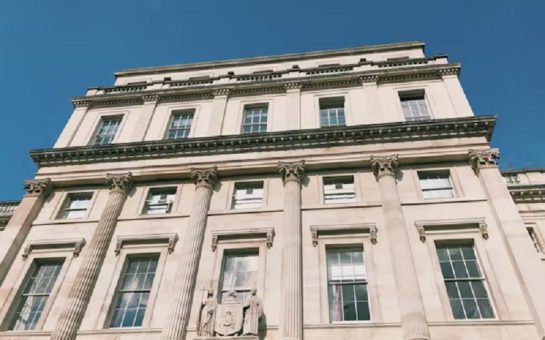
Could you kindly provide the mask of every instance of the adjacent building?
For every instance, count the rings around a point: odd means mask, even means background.
[[[0,222],[0,339],[151,339],[342,340],[355,339],[452,340],[473,339],[536,340],[545,338],[545,268],[542,261],[545,230],[545,175],[542,170],[498,171],[499,151],[490,145],[496,117],[473,113],[459,81],[460,64],[450,62],[446,55],[425,56],[423,42],[404,43],[233,60],[132,69],[116,73],[114,86],[89,88],[85,96],[73,98],[74,110],[53,148],[30,151],[39,171],[25,183],[25,195],[20,202],[0,204],[0,214],[12,215],[7,223]]]

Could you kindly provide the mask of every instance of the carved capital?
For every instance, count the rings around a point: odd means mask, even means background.
[[[191,177],[194,181],[197,187],[201,186],[205,186],[212,189],[216,183],[218,179],[217,167],[214,166],[213,168],[205,169],[191,169]]]
[[[374,174],[378,182],[381,177],[386,176],[390,176],[395,177],[396,173],[399,163],[399,159],[398,155],[394,155],[390,156],[385,156],[379,157],[371,156],[371,166]]]
[[[220,88],[212,90],[212,94],[214,97],[219,96],[228,96],[231,90],[230,88]]]
[[[89,107],[91,103],[89,100],[73,100],[72,103],[75,108],[84,107]]]
[[[287,83],[283,84],[283,86],[286,91],[293,90],[301,90],[303,86],[302,85],[301,83],[293,82],[291,83]]]
[[[42,179],[37,179],[27,180],[24,182],[25,196],[40,196],[47,197],[52,190],[52,186],[50,178],[46,178]]]
[[[298,162],[290,163],[286,163],[280,162],[278,165],[278,169],[282,177],[284,184],[289,181],[294,180],[300,182],[305,169],[305,164],[303,160]]]
[[[145,102],[157,102],[159,99],[159,95],[155,94],[145,94],[147,95],[142,95],[142,100]]]
[[[362,76],[358,79],[363,83],[376,83],[378,80],[379,76],[377,75],[365,75],[363,76]]]
[[[498,149],[491,149],[487,150],[469,150],[469,162],[475,173],[478,174],[481,168],[492,167],[497,167],[500,156]]]
[[[133,181],[132,172],[121,174],[107,174],[106,182],[110,187],[110,191],[120,191],[126,194],[132,189]]]

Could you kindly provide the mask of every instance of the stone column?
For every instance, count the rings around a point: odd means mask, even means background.
[[[75,339],[97,280],[105,257],[117,224],[117,220],[128,194],[132,187],[133,182],[131,173],[128,173],[119,175],[107,174],[107,182],[110,186],[110,192],[109,197],[92,238],[87,248],[80,268],[71,289],[66,303],[50,339],[61,340],[71,340]]]
[[[282,265],[281,270],[281,307],[280,324],[281,338],[284,340],[303,340],[303,296],[302,273],[302,236],[301,213],[301,180],[304,170],[304,161],[293,163],[280,163],[278,167],[284,183],[284,215],[282,231],[283,235],[282,256],[281,261]]]
[[[49,178],[24,181],[25,196],[18,205],[5,228],[2,232],[0,240],[0,286],[4,279],[28,234],[32,223],[35,219],[40,211],[52,188],[51,182]]]
[[[161,338],[171,340],[185,340],[193,299],[196,284],[196,280],[207,222],[207,217],[214,186],[217,180],[217,171],[215,166],[214,168],[202,170],[192,170],[191,175],[196,183],[196,190],[192,208],[188,222],[183,236],[181,242],[182,242],[179,265],[177,270],[171,298],[172,304],[165,327]]]
[[[212,105],[212,111],[210,117],[208,132],[207,136],[217,136],[221,135],[228,98],[229,93],[231,89],[225,88],[220,88],[212,91],[214,97]]]
[[[545,338],[545,290],[543,289],[545,280],[545,271],[537,253],[527,232],[526,228],[518,210],[511,196],[504,180],[498,168],[499,151],[495,149],[487,150],[469,150],[469,157],[470,164],[478,177],[485,192],[487,200],[499,230],[499,234],[507,250],[512,265],[516,272],[519,282],[523,289],[527,303],[533,315],[540,338]],[[490,238],[495,237],[492,232]]]
[[[289,130],[296,130],[301,128],[301,91],[302,85],[299,83],[288,83],[283,85],[286,90],[286,94],[287,110],[286,109],[287,116],[286,118],[287,124],[286,128]]]
[[[400,311],[401,326],[405,340],[419,340],[430,339],[424,308],[409,239],[396,182],[396,175],[398,164],[398,155],[384,157],[371,157],[371,165],[375,176],[379,184],[381,194],[384,220],[384,229],[387,234]]]

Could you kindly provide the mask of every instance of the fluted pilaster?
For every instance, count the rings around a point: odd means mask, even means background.
[[[117,223],[118,218],[128,193],[132,187],[132,176],[130,172],[126,174],[118,175],[107,174],[107,182],[110,186],[110,194],[104,211],[101,216],[94,234],[86,251],[82,263],[70,292],[66,305],[52,334],[51,339],[60,340],[71,340],[75,339],[97,280]]]
[[[282,284],[281,289],[281,305],[280,328],[282,339],[287,340],[303,340],[303,296],[302,273],[302,245],[301,222],[301,180],[304,170],[304,161],[293,163],[280,163],[278,167],[284,182],[284,215],[281,280]]]
[[[177,269],[173,290],[172,305],[163,333],[162,338],[170,340],[183,340],[186,336],[195,287],[198,270],[207,221],[207,217],[214,185],[217,180],[217,171],[215,167],[210,169],[192,171],[192,177],[196,183],[196,192],[185,235],[182,239],[182,244],[179,265]]]
[[[29,232],[32,223],[42,208],[44,203],[52,189],[51,179],[47,178],[39,179],[26,180],[24,184],[25,196],[18,205],[5,228],[2,232],[2,236],[0,240],[0,285],[1,285]]]
[[[398,165],[398,155],[384,157],[371,157],[372,168],[380,188],[386,233],[388,237],[400,311],[401,325],[405,340],[422,340],[430,338],[421,294],[410,244],[396,182],[396,176]]]

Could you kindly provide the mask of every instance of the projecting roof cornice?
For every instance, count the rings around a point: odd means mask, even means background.
[[[545,202],[545,184],[533,184],[529,185],[510,185],[508,188],[514,201],[517,203],[528,203]]]
[[[109,162],[184,156],[198,156],[235,153],[276,151],[280,150],[314,148],[362,144],[372,144],[452,138],[475,137],[484,137],[490,140],[496,120],[495,116],[482,116],[445,119],[414,122],[401,122],[300,130],[285,131],[260,134],[235,135],[195,138],[179,140],[164,140],[114,144],[110,145],[72,147],[35,150],[30,152],[32,158],[38,166],[68,165],[101,162]]]
[[[237,59],[218,61],[193,63],[155,67],[148,67],[129,69],[121,71],[115,73],[116,77],[163,73],[170,72],[192,71],[206,69],[212,69],[222,67],[232,67],[243,66],[267,63],[294,61],[318,58],[322,58],[346,56],[368,53],[374,53],[413,49],[418,48],[423,49],[425,45],[423,42],[415,41],[410,42],[396,43],[389,44],[372,45],[349,48],[298,53],[270,56]]]
[[[364,82],[389,83],[433,79],[439,79],[447,75],[458,75],[460,70],[460,64],[442,64],[422,65],[400,68],[334,74],[276,79],[237,83],[230,83],[223,85],[198,85],[181,88],[170,88],[155,90],[149,90],[144,86],[129,86],[127,92],[115,92],[107,94],[76,97],[72,100],[74,106],[94,106],[99,107],[114,106],[139,105],[148,100],[156,100],[160,102],[199,100],[213,98],[214,93],[229,91],[229,96],[246,96],[285,92],[287,88],[296,84],[303,90],[308,90],[328,88],[360,86]]]

